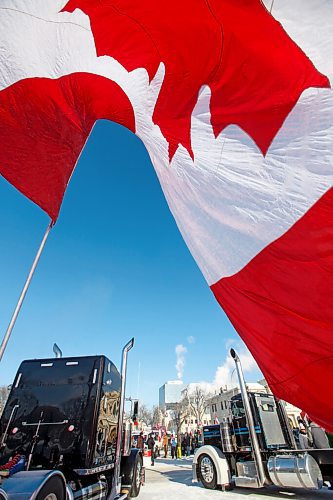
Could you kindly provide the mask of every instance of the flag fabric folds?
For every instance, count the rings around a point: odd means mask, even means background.
[[[333,152],[332,37],[333,13],[329,0],[281,0],[273,2],[256,0],[160,0],[99,0],[3,0],[0,7],[0,130],[2,141],[0,153],[0,173],[12,184],[56,220],[66,188],[81,151],[96,120],[106,118],[126,126],[140,137],[148,151],[170,208],[182,234],[214,294],[256,359],[274,393],[300,407],[322,426],[333,431],[333,403],[328,396],[333,372],[333,310],[331,302],[333,283]]]

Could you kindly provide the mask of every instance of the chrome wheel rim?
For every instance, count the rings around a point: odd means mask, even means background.
[[[208,483],[212,483],[214,476],[214,468],[213,464],[211,460],[208,456],[206,456],[202,458],[200,465],[200,469],[201,475],[204,481]]]
[[[45,500],[57,500],[57,495],[53,493],[51,493],[47,495],[44,499]]]
[[[138,461],[136,469],[136,487],[139,488],[141,484],[141,470],[142,466],[140,461]]]

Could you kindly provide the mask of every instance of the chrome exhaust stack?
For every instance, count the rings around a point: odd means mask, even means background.
[[[53,351],[55,355],[56,358],[61,358],[62,356],[62,352],[58,345],[55,342],[53,346]]]
[[[252,452],[257,472],[258,487],[262,487],[266,484],[270,484],[270,481],[266,477],[266,476],[260,450],[259,442],[255,430],[254,422],[249,400],[242,368],[240,360],[235,350],[230,348],[230,356],[234,359],[236,367],[240,388],[242,398],[244,407],[247,424],[252,445]]]
[[[116,448],[116,455],[114,475],[112,490],[110,498],[114,498],[113,494],[114,495],[119,494],[121,485],[119,479],[120,473],[121,451],[122,446],[123,426],[124,416],[125,396],[126,384],[127,362],[128,352],[133,348],[134,344],[134,338],[132,338],[124,347],[122,351],[121,372],[121,390],[119,410],[118,428]]]

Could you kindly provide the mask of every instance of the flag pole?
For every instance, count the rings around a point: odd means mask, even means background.
[[[26,294],[30,284],[35,270],[42,252],[51,229],[53,226],[53,221],[50,221],[37,252],[31,268],[23,288],[7,329],[1,344],[0,349],[0,361],[1,361],[8,342],[10,337],[17,318],[24,300]]]

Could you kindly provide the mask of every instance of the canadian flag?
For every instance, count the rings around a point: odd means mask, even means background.
[[[5,178],[56,220],[66,188],[81,151],[96,120],[106,118],[122,124],[137,134],[146,146],[172,213],[184,238],[214,294],[254,356],[276,396],[291,402],[304,410],[320,425],[333,431],[333,402],[330,396],[333,371],[333,192],[331,188],[333,180],[333,98],[330,82],[333,72],[333,11],[330,0],[265,0],[140,0],[2,0],[0,8],[1,23],[0,40],[0,171]]]

